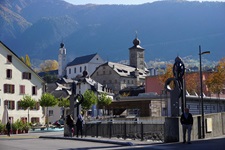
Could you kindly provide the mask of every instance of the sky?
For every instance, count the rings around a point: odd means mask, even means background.
[[[151,2],[149,3],[156,1],[160,1],[158,0],[64,0],[66,1],[73,4],[78,5],[91,4],[89,3],[96,4],[129,4],[127,5],[136,4],[140,4],[147,3]],[[206,1],[214,1],[225,2],[225,0],[187,0],[190,1],[201,1],[199,2]]]

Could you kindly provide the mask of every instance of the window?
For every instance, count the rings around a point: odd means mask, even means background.
[[[71,74],[71,68],[69,68],[69,74]]]
[[[20,85],[20,94],[25,94],[25,85]]]
[[[12,78],[12,70],[11,69],[7,69],[6,72],[6,78]]]
[[[80,72],[82,72],[82,67],[80,67]]]
[[[49,110],[49,116],[53,116],[53,110]]]
[[[27,117],[21,117],[21,121],[24,123],[28,122],[27,121]]]
[[[76,73],[76,68],[74,68],[74,73]]]
[[[32,95],[37,95],[37,86],[32,86]]]
[[[31,123],[39,123],[40,121],[38,117],[32,117],[31,119]]]
[[[12,55],[7,55],[7,63],[12,63]]]
[[[22,75],[22,79],[26,79],[30,80],[31,78],[31,73],[27,72],[23,72]]]
[[[7,108],[10,110],[14,110],[15,108],[15,101],[11,100],[5,100],[4,103],[4,105],[7,105]]]
[[[20,101],[18,101],[17,104],[17,110],[23,110],[23,109],[20,105]]]
[[[4,93],[14,93],[15,92],[14,85],[10,84],[4,84]]]
[[[85,65],[84,70],[87,70],[87,67]]]

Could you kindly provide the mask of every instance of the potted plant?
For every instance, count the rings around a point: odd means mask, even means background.
[[[23,130],[25,133],[29,133],[28,132],[30,128],[30,124],[25,122],[23,125]]]
[[[18,124],[16,123],[12,123],[12,133],[14,134],[18,134]]]
[[[23,133],[22,130],[23,132],[22,128],[23,130],[23,122],[22,121],[18,119],[15,123],[17,127],[18,130],[18,134]]]
[[[0,134],[3,134],[4,129],[4,125],[0,122]]]

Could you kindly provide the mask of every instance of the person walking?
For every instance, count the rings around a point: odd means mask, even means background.
[[[6,125],[7,133],[8,136],[10,136],[11,125],[9,119]]]
[[[74,128],[73,130],[74,126],[74,120],[71,115],[67,115],[66,119],[66,123],[69,129],[69,132],[70,136],[69,134],[70,137],[74,136]]]
[[[81,139],[83,136],[83,131],[82,133],[83,129],[83,118],[81,114],[79,114],[77,118],[76,124],[77,130],[77,138],[79,134],[80,131],[81,135]]]
[[[185,108],[185,112],[181,115],[180,121],[182,125],[183,133],[183,143],[186,143],[186,132],[188,132],[188,144],[191,144],[191,133],[193,122],[193,118],[191,113],[189,113],[189,109],[187,108]]]

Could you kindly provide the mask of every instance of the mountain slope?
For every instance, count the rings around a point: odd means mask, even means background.
[[[118,61],[128,59],[128,48],[133,46],[132,42],[135,37],[135,31],[138,31],[138,37],[141,41],[141,46],[145,48],[145,54],[146,62],[158,58],[162,58],[166,60],[174,59],[178,55],[182,57],[191,55],[198,58],[198,46],[201,45],[203,50],[211,50],[210,59],[216,61],[225,56],[220,54],[225,50],[225,3],[219,2],[195,2],[163,1],[138,5],[72,5],[60,0],[44,0],[46,1],[31,0],[27,1],[23,0],[14,0],[20,5],[19,10],[6,7],[17,15],[21,16],[29,24],[21,32],[17,33],[11,28],[5,30],[13,33],[12,39],[6,39],[7,33],[3,32],[0,38],[19,55],[23,55],[28,54],[31,58],[44,59],[57,59],[58,51],[60,42],[64,41],[70,61],[75,57],[92,53],[99,53],[105,60]],[[20,22],[13,22],[12,27],[18,26]],[[26,3],[21,6],[22,2]],[[3,20],[4,24],[7,21]],[[14,38],[17,40],[12,40]]]

